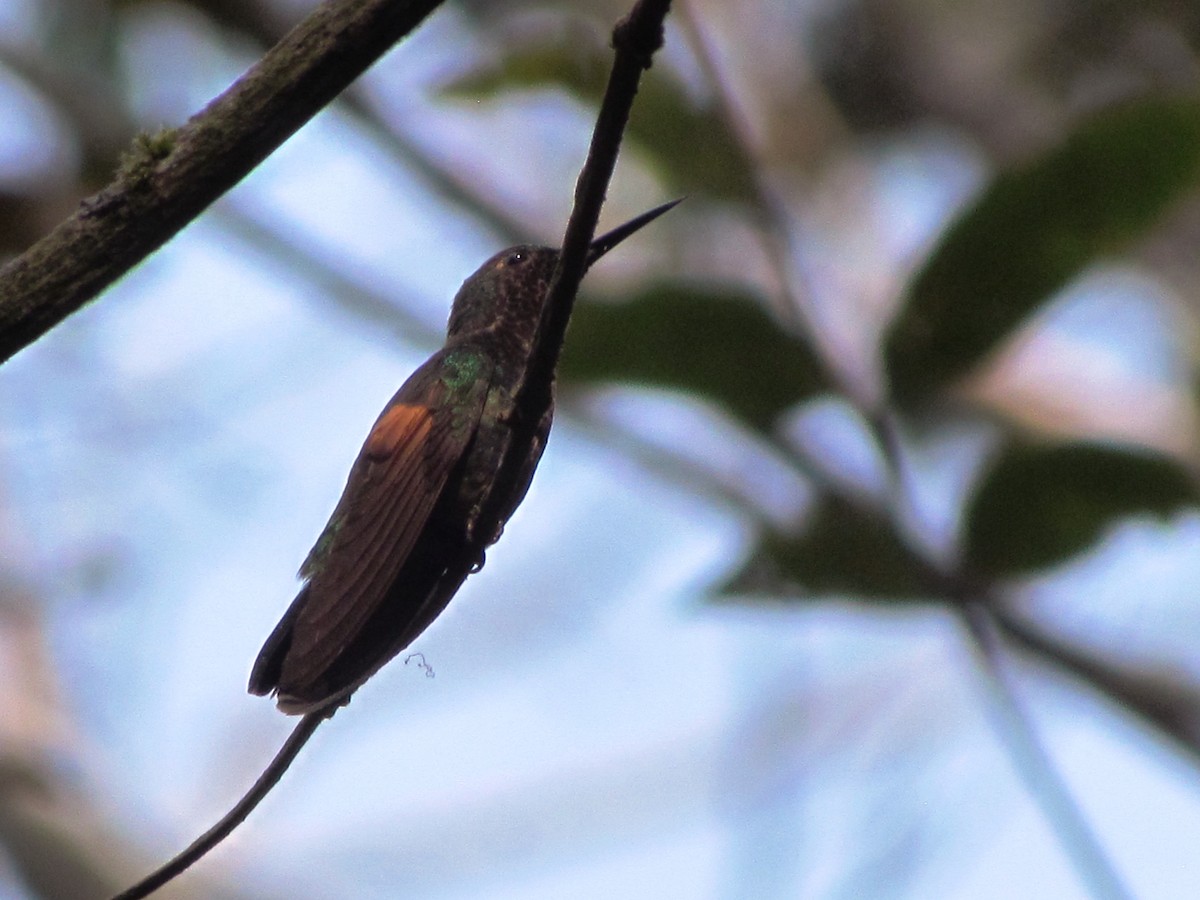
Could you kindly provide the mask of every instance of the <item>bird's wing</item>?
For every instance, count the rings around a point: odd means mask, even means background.
[[[300,571],[308,581],[290,624],[288,645],[277,649],[285,654],[288,681],[306,682],[321,676],[383,603],[428,521],[450,475],[471,444],[489,387],[491,368],[485,359],[460,353],[457,357],[438,354],[414,373],[379,416],[351,470],[344,493],[327,526]],[[264,664],[277,672],[284,660],[266,661],[272,641],[268,641],[256,669]],[[425,598],[412,598],[415,605]]]

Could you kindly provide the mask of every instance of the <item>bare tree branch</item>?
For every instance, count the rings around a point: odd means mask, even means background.
[[[576,185],[574,203],[555,270],[550,283],[535,339],[537,345],[524,379],[513,399],[513,425],[511,442],[480,520],[499,524],[503,517],[499,507],[515,488],[537,436],[540,421],[553,402],[552,387],[571,313],[585,271],[587,254],[614,169],[621,142],[643,71],[648,70],[663,41],[663,24],[670,7],[670,0],[638,0],[628,16],[616,25],[613,34],[614,61],[585,163]],[[485,525],[479,533],[490,534],[494,529]]]
[[[134,885],[116,895],[112,900],[141,900],[176,878],[229,836],[250,814],[276,785],[323,721],[331,717],[339,708],[335,705],[305,715],[300,719],[283,745],[248,792],[213,826],[177,855]]]
[[[557,267],[551,282],[538,331],[538,344],[543,352],[534,361],[526,384],[549,384],[556,368],[575,299],[585,271],[585,257],[592,240],[642,73],[651,67],[653,54],[662,46],[664,20],[670,6],[670,0],[639,0],[629,15],[616,26],[613,33],[614,63],[598,117],[587,159],[577,182],[573,209],[567,226]]]

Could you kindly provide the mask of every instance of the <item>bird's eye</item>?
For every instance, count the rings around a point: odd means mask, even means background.
[[[526,253],[522,251],[514,251],[507,256],[505,260],[505,265],[514,265],[525,260],[526,256]]]

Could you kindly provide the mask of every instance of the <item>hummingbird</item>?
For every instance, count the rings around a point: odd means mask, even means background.
[[[553,414],[553,368],[533,365],[537,355],[554,349],[539,346],[539,327],[559,249],[519,244],[495,254],[464,282],[453,301],[445,345],[411,375],[380,413],[351,468],[343,494],[299,572],[304,585],[265,642],[252,668],[248,689],[255,695],[273,694],[282,712],[302,716],[280,750],[241,799],[215,824],[185,849],[112,900],[140,900],[178,876],[233,832],[275,786],[320,724],[347,703],[355,690],[419,636],[444,609],[468,576],[483,566],[486,551],[525,496],[548,437]],[[648,211],[592,241],[585,260],[586,269],[626,238],[680,202],[676,200]],[[528,452],[514,441],[515,427],[536,421]],[[522,390],[537,403],[514,402]],[[504,477],[516,462],[515,477]]]
[[[553,416],[553,382],[534,394],[543,398],[529,453],[520,462],[516,478],[501,486],[496,478],[512,444],[516,393],[526,380],[535,352],[542,309],[560,250],[523,243],[498,252],[467,278],[453,300],[445,345],[416,370],[389,401],[370,430],[329,521],[299,570],[304,585],[266,641],[251,670],[249,692],[275,696],[278,708],[288,715],[335,709],[381,667],[411,644],[443,610],[467,576],[483,566],[486,549],[498,539],[506,522],[524,498],[543,451]],[[589,267],[629,236],[677,204],[677,200],[650,210],[592,241],[584,264]]]

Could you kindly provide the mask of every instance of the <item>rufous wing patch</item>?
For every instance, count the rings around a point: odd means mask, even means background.
[[[396,404],[391,407],[380,417],[366,440],[364,449],[367,457],[377,461],[389,458],[401,447],[424,441],[428,436],[431,427],[432,415],[428,407],[416,405]]]

